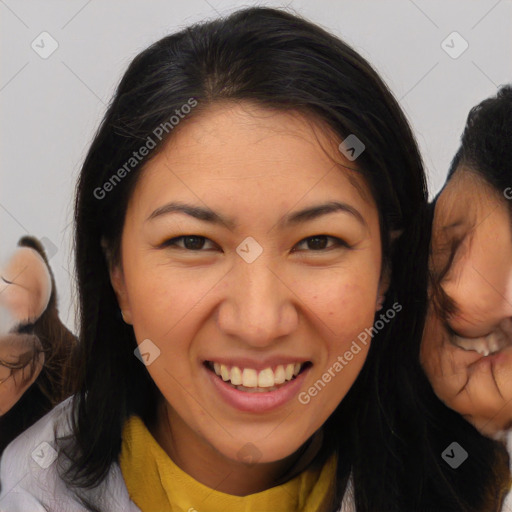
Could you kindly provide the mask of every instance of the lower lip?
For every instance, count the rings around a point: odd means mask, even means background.
[[[306,376],[312,366],[308,367],[295,378],[288,383],[276,390],[268,392],[255,392],[253,393],[241,391],[233,387],[224,381],[212,371],[203,366],[205,372],[206,371],[214,387],[226,403],[239,410],[247,412],[259,413],[272,411],[282,406],[291,400],[297,394],[303,383]]]

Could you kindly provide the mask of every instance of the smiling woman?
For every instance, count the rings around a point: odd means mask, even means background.
[[[313,512],[407,510],[497,511],[501,500],[494,498],[502,483],[491,470],[498,459],[492,443],[468,432],[466,445],[473,455],[456,474],[439,457],[464,421],[455,413],[446,427],[443,421],[451,412],[437,400],[420,370],[418,352],[426,301],[426,250],[422,236],[427,220],[425,177],[415,141],[400,107],[370,65],[342,41],[302,18],[270,8],[249,8],[212,22],[198,24],[158,41],[134,59],[121,82],[85,160],[77,186],[75,244],[81,319],[79,392],[9,446],[0,468],[3,487],[0,503],[8,510],[54,511],[149,512],[165,510]],[[189,97],[198,103],[149,154],[101,199],[94,193]],[[30,462],[30,452],[44,445],[49,461],[42,472]]]
[[[137,340],[150,339],[162,353],[147,369],[164,397],[161,420],[154,425],[154,438],[185,471],[212,488],[240,497],[266,490],[297,458],[297,450],[318,430],[352,385],[364,362],[364,354],[347,367],[335,386],[326,387],[322,399],[308,405],[307,415],[299,415],[303,407],[296,399],[297,392],[319,378],[324,369],[364,328],[372,325],[377,297],[386,291],[386,279],[380,279],[382,259],[378,211],[361,174],[335,166],[336,157],[345,166],[336,144],[331,144],[326,131],[315,127],[294,112],[271,112],[249,103],[214,104],[189,121],[146,166],[128,205],[122,236],[121,261],[110,270],[124,320],[133,326]],[[236,454],[247,441],[256,439],[260,463],[254,467],[241,466]],[[249,253],[258,245],[264,250],[248,264],[235,250],[249,234],[253,240]],[[187,214],[167,202],[175,198],[199,204]],[[200,459],[183,446],[201,448]],[[232,476],[219,484],[217,471]],[[214,213],[199,211],[203,200]],[[214,463],[215,473],[204,462],[205,457]],[[338,200],[339,206],[322,204],[329,200]]]

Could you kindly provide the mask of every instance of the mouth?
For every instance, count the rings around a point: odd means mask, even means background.
[[[450,338],[450,342],[454,345],[466,351],[474,351],[485,357],[498,354],[505,349],[512,346],[512,340],[507,336],[496,334],[492,334],[487,336],[478,338],[466,338],[455,335]]]
[[[234,389],[248,393],[266,393],[278,390],[295,380],[312,366],[311,361],[283,364],[272,367],[268,367],[260,371],[252,368],[243,368],[235,366],[230,366],[211,361],[204,361],[203,365],[219,379]]]
[[[310,361],[288,361],[284,364],[257,368],[238,367],[207,360],[203,362],[204,372],[210,383],[215,397],[219,397],[223,403],[243,413],[258,414],[265,414],[277,411],[286,405],[290,405],[301,389],[303,387],[313,365]],[[247,360],[245,364],[251,364]]]

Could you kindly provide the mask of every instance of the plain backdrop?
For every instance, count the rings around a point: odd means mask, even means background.
[[[409,118],[420,146],[427,170],[431,198],[441,188],[451,159],[456,150],[469,108],[494,93],[498,86],[512,81],[512,0],[339,0],[243,2],[220,0],[32,0],[0,0],[0,35],[2,54],[0,69],[0,106],[2,114],[0,185],[0,267],[23,234],[29,234],[40,238],[47,248],[57,284],[61,319],[76,333],[73,268],[73,256],[71,252],[73,194],[78,171],[97,127],[118,82],[131,60],[151,43],[193,22],[217,17],[249,5],[285,7],[316,22],[345,40],[370,61],[388,84]]]

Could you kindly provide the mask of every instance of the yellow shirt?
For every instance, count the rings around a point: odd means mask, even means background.
[[[177,466],[160,446],[138,416],[132,416],[123,427],[120,467],[131,499],[143,512],[317,512],[324,511],[329,498],[336,467],[336,456],[332,455],[320,469],[306,469],[290,480],[267,490],[242,497],[219,492],[197,481]]]

